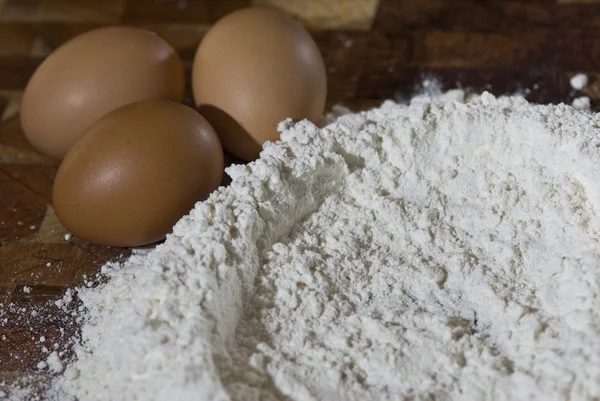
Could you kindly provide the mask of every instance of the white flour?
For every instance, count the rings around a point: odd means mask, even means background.
[[[578,110],[589,111],[591,107],[591,105],[590,98],[586,96],[582,96],[580,97],[574,98],[571,105],[572,107]]]
[[[397,400],[587,400],[600,396],[600,117],[564,106],[534,106],[519,98],[496,98],[486,93],[464,103],[462,92],[451,92],[444,99],[415,98],[409,107],[389,102],[370,112],[344,116],[322,130],[308,123],[282,124],[283,141],[267,148],[257,163],[229,168],[234,183],[218,191],[179,222],[165,244],[146,255],[134,255],[123,265],[104,268],[111,280],[100,288],[80,290],[78,296],[89,310],[82,332],[84,345],[76,349],[77,359],[53,385],[62,400],[69,394],[83,400]]]
[[[583,90],[587,85],[589,80],[587,75],[582,73],[579,73],[570,78],[570,83],[571,87],[575,90]]]

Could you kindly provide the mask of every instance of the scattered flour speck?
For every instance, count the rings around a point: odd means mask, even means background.
[[[581,96],[583,97],[578,97],[574,99],[572,103],[572,107],[578,110],[586,111],[590,111],[591,105],[590,98],[586,96]]]
[[[588,78],[587,74],[579,73],[575,75],[570,79],[570,84],[573,89],[577,90],[581,90],[585,88],[587,86],[588,82]]]

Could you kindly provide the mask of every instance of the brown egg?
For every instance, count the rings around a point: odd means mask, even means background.
[[[223,153],[218,137],[208,122],[196,111],[179,103],[164,101],[145,101],[124,106],[110,113],[94,123],[71,149],[63,161],[57,173],[53,190],[53,202],[56,214],[65,227],[77,236],[95,243],[116,246],[136,246],[162,240],[171,230],[173,225],[199,201],[203,200],[220,185],[223,171]]]
[[[216,23],[202,40],[195,57],[192,74],[194,97],[200,111],[214,127],[219,135],[224,148],[236,156],[248,161],[256,159],[264,142],[279,140],[279,134],[276,129],[279,122],[289,117],[295,120],[308,119],[315,122],[321,118],[326,100],[326,74],[323,60],[313,40],[300,24],[281,12],[265,8],[247,8],[228,15]]]
[[[31,144],[41,152],[58,159],[62,158],[70,148],[90,125],[107,113],[121,106],[138,101],[156,99],[182,101],[185,89],[184,74],[181,60],[173,48],[153,32],[129,27],[108,27],[85,33],[69,41],[52,53],[38,68],[27,85],[22,100],[21,121],[24,132]]]

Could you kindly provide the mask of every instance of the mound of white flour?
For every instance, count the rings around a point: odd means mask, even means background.
[[[268,146],[256,163],[228,168],[234,183],[215,193],[179,222],[165,244],[148,254],[134,256],[122,265],[107,266],[108,284],[77,293],[88,311],[76,357],[53,387],[62,399],[72,395],[80,400],[357,400],[585,400],[600,396],[600,117],[565,106],[534,106],[519,98],[496,98],[486,93],[465,102],[460,91],[441,98],[416,98],[407,106],[389,102],[370,112],[343,116],[321,130],[307,122],[282,124],[282,142]]]

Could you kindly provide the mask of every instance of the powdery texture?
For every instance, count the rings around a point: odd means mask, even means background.
[[[341,117],[321,130],[307,122],[282,124],[282,142],[268,146],[258,162],[229,168],[234,183],[216,192],[177,224],[165,244],[146,255],[134,255],[125,264],[105,267],[110,282],[96,289],[81,289],[78,295],[88,310],[75,360],[53,386],[60,398],[128,400],[458,400],[493,399],[585,400],[600,396],[600,254],[599,237],[600,117],[565,106],[532,106],[521,98],[495,98],[487,92],[464,103],[462,92],[452,92],[443,99],[420,97],[407,106],[388,102],[376,110]]]
[[[590,98],[586,96],[582,96],[580,97],[574,98],[572,102],[572,107],[578,110],[586,111],[590,111],[591,107],[591,105]]]

